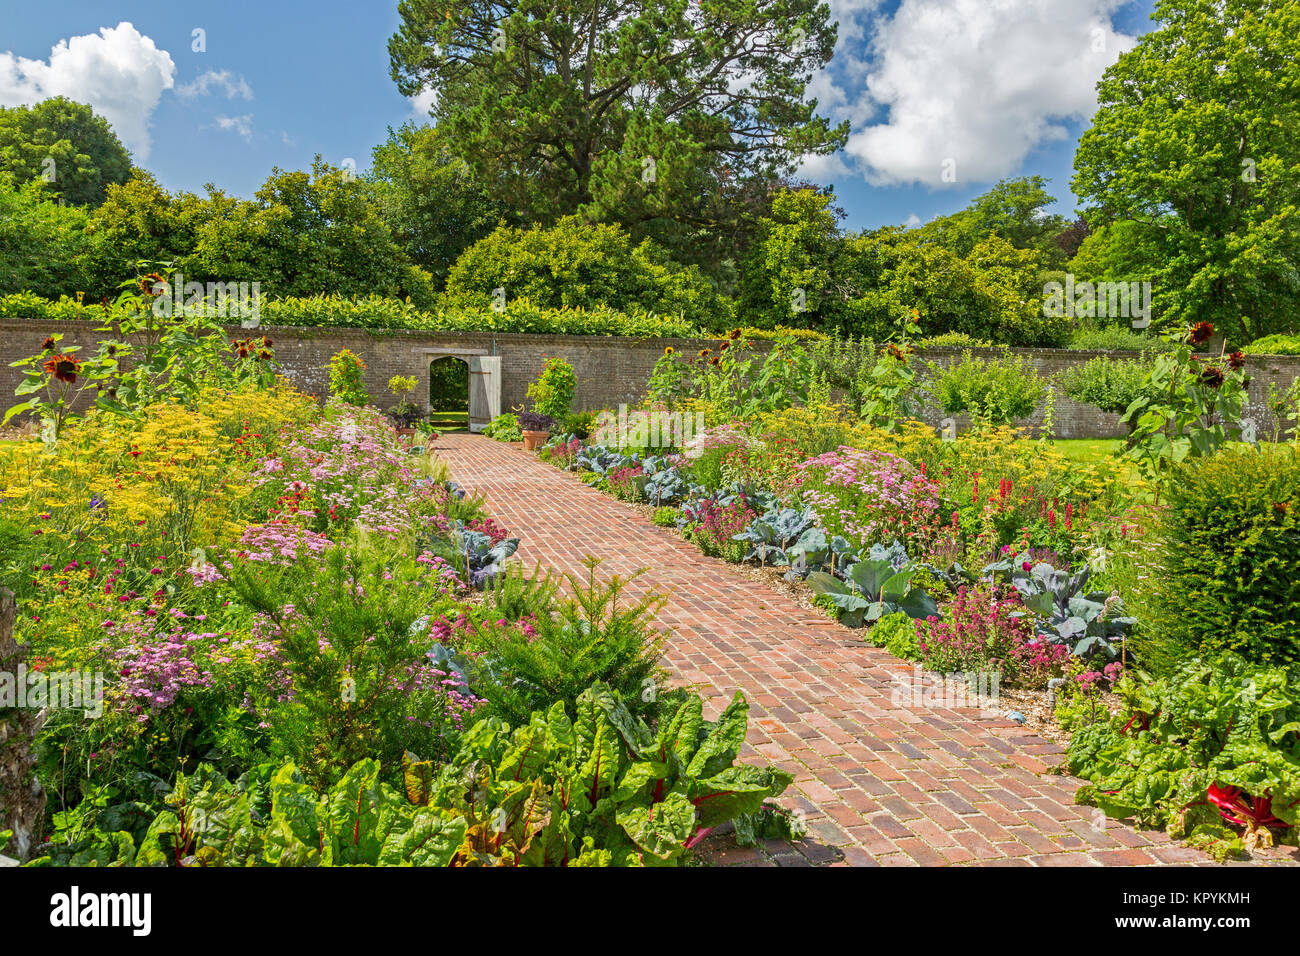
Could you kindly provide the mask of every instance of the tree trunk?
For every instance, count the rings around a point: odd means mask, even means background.
[[[16,693],[13,701],[0,700],[0,831],[11,830],[13,835],[4,852],[24,862],[40,844],[46,796],[34,772],[33,743],[45,715],[29,707],[4,706],[8,703],[16,704],[17,681],[25,679],[25,668],[20,675],[20,667],[27,657],[27,648],[17,643],[13,637],[17,611],[13,593],[0,587],[0,674],[9,677],[3,683],[12,685]]]

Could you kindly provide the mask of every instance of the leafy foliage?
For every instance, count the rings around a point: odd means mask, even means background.
[[[1184,663],[1175,673],[1159,680],[1124,678],[1116,688],[1125,703],[1125,713],[1089,722],[1094,712],[1085,701],[1064,705],[1062,721],[1075,731],[1066,752],[1070,772],[1092,781],[1076,797],[1116,817],[1134,817],[1148,825],[1165,826],[1176,836],[1219,842],[1234,840],[1239,827],[1248,847],[1272,845],[1275,831],[1294,844],[1300,816],[1300,682],[1284,670],[1253,667],[1231,654],[1217,661],[1197,659]]]
[[[976,421],[994,425],[1002,425],[1031,416],[1047,388],[1027,356],[1013,356],[1005,354],[985,360],[977,358],[968,349],[957,362],[944,366],[928,362],[932,378],[929,386],[942,410],[949,415],[967,413]]]
[[[30,106],[0,107],[0,171],[8,171],[17,185],[37,181],[52,194],[71,204],[96,206],[103,202],[108,186],[126,181],[131,174],[130,156],[106,120],[88,106],[57,95]]]
[[[1252,663],[1285,666],[1300,663],[1300,646],[1295,625],[1300,618],[1300,463],[1289,449],[1226,449],[1180,469],[1170,488],[1160,529],[1162,540],[1147,600],[1154,627],[1161,637],[1161,646],[1145,648],[1165,666],[1192,656],[1210,656],[1229,649]]]
[[[738,839],[752,845],[758,838],[799,834],[798,822],[764,803],[787,788],[792,778],[780,769],[735,765],[747,727],[747,704],[739,692],[714,724],[703,720],[700,698],[688,694],[665,712],[655,731],[634,716],[611,689],[597,683],[582,693],[569,714],[559,702],[514,729],[491,717],[471,729],[454,759],[440,769],[412,754],[403,757],[403,793],[380,779],[380,765],[372,759],[359,761],[323,794],[309,786],[292,765],[263,764],[231,783],[205,766],[189,777],[179,773],[171,792],[159,781],[168,809],[156,814],[140,803],[99,806],[63,822],[34,865],[191,866],[677,866],[702,839],[723,823],[734,822]]]
[[[1076,571],[1055,568],[1046,562],[1032,562],[1028,552],[989,565],[983,571],[995,580],[1010,583],[1019,594],[1026,608],[1037,617],[1037,632],[1054,642],[1071,645],[1073,654],[1082,658],[1102,653],[1112,659],[1119,656],[1119,644],[1136,620],[1128,615],[1123,602],[1117,594],[1083,591],[1092,573],[1086,565]]]
[[[492,712],[515,724],[527,720],[530,713],[559,701],[571,707],[588,685],[598,680],[620,693],[635,713],[651,715],[658,699],[663,635],[654,628],[654,615],[666,604],[663,595],[650,594],[625,605],[627,585],[636,579],[614,576],[602,586],[596,582],[597,559],[588,558],[586,581],[573,574],[565,575],[571,593],[537,616],[526,628],[489,629],[475,640],[475,648],[486,653],[470,679],[476,694],[486,700]]]
[[[850,627],[860,627],[890,614],[901,612],[916,620],[938,615],[938,606],[926,591],[912,583],[917,570],[911,567],[897,568],[888,557],[873,557],[861,560],[846,568],[843,581],[827,572],[814,572],[808,575],[808,584],[819,594],[824,595],[839,609],[841,622]]]
[[[1161,0],[1154,11],[1161,28],[1142,36],[1134,48],[1122,54],[1098,83],[1098,109],[1091,127],[1082,134],[1075,159],[1074,193],[1087,203],[1089,223],[1138,224],[1151,251],[1141,269],[1158,293],[1163,321],[1174,327],[1207,320],[1222,330],[1235,347],[1269,333],[1294,331],[1300,321],[1300,299],[1295,294],[1300,234],[1285,225],[1297,215],[1296,166],[1300,154],[1300,98],[1294,96],[1294,65],[1300,52],[1300,10],[1288,2]],[[1159,148],[1133,150],[1138,142],[1159,143]]]
[[[527,396],[533,403],[535,411],[554,420],[561,420],[569,415],[576,391],[576,378],[573,368],[565,359],[558,357],[549,357],[537,379],[529,385],[526,392]]]
[[[1241,355],[1228,356],[1222,365],[1202,363],[1192,352],[1193,344],[1203,344],[1214,332],[1209,323],[1201,322],[1191,328],[1163,336],[1174,348],[1155,357],[1143,386],[1120,420],[1132,427],[1130,455],[1146,475],[1162,486],[1169,484],[1175,467],[1186,460],[1208,456],[1242,432],[1241,422],[1247,397]]]

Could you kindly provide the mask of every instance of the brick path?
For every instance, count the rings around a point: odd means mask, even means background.
[[[707,856],[713,863],[903,865],[979,864],[1073,866],[1206,862],[1206,857],[1153,831],[1138,831],[1072,803],[1079,780],[1046,771],[1060,760],[1060,748],[1003,718],[989,718],[977,710],[898,706],[890,702],[896,675],[911,675],[912,665],[864,643],[857,634],[748,579],[669,532],[656,527],[634,510],[522,451],[478,436],[456,434],[442,436],[433,447],[463,487],[484,494],[493,516],[522,540],[519,556],[527,564],[580,572],[587,554],[605,559],[598,573],[627,575],[647,567],[639,584],[671,594],[659,621],[672,628],[665,661],[680,680],[700,692],[712,717],[739,688],[750,701],[750,729],[745,758],[765,758],[794,774],[796,783],[779,802],[806,815],[810,838],[794,846],[773,840],[763,849],[741,849],[728,839],[711,843]]]

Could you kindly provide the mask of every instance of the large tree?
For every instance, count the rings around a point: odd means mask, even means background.
[[[412,261],[430,272],[441,286],[450,268],[464,250],[488,234],[509,214],[506,205],[491,198],[473,175],[466,163],[452,154],[444,134],[435,127],[409,123],[395,130],[390,127],[388,140],[373,149],[373,167],[369,175],[381,213]]]
[[[410,297],[423,308],[433,304],[432,280],[428,273],[412,266],[381,217],[369,184],[317,159],[310,172],[274,170],[253,201],[229,201],[219,195],[221,209],[198,225],[195,251],[182,262],[194,278],[218,281],[260,281],[262,293],[297,297],[324,294],[347,296],[388,295]]]
[[[50,191],[69,203],[97,205],[103,201],[109,185],[126,182],[132,170],[129,154],[107,122],[89,107],[63,97],[55,97],[30,106],[0,108],[0,169],[11,173],[17,184],[38,180]]]
[[[1235,345],[1268,333],[1300,329],[1300,5],[1293,0],[1160,0],[1153,15],[1162,25],[1117,60],[1098,85],[1099,109],[1076,154],[1073,191],[1088,204],[1087,217],[1093,228],[1124,222],[1141,224],[1145,242],[1158,249],[1152,276],[1154,298],[1167,322],[1212,321]]]
[[[53,298],[87,290],[88,259],[92,243],[85,230],[88,219],[87,210],[76,206],[62,206],[35,181],[14,187],[11,174],[0,171],[0,295],[30,291]]]
[[[1045,212],[1056,200],[1046,189],[1048,181],[1039,175],[1001,180],[987,192],[977,197],[964,210],[934,220],[916,231],[921,238],[939,242],[963,257],[970,255],[978,243],[992,235],[997,235],[1017,248],[1037,250],[1052,265],[1063,264],[1066,257],[1056,239],[1068,224],[1061,215]]]
[[[654,235],[672,248],[699,232],[734,226],[738,183],[771,180],[793,169],[801,155],[831,153],[847,140],[848,124],[832,127],[804,97],[808,78],[831,58],[837,36],[826,5],[813,0],[557,0],[401,0],[401,26],[389,43],[393,75],[403,94],[434,93],[431,114],[448,142],[496,197],[544,224],[576,211],[625,224],[638,237]]]

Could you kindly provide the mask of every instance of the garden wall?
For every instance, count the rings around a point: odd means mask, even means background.
[[[385,385],[393,374],[416,375],[421,382],[414,397],[418,402],[428,390],[428,360],[433,349],[462,354],[471,352],[502,357],[502,409],[524,405],[526,386],[536,378],[548,356],[561,356],[574,366],[577,378],[576,408],[595,409],[640,401],[654,365],[667,345],[690,354],[716,342],[680,339],[634,339],[610,336],[583,336],[516,333],[432,333],[420,331],[375,332],[348,328],[266,327],[255,331],[272,337],[276,353],[288,376],[304,391],[323,396],[328,390],[327,364],[331,356],[344,347],[355,351],[367,364],[365,383],[375,403],[385,407],[394,402]],[[23,376],[8,364],[39,351],[46,335],[62,331],[65,344],[79,344],[86,353],[92,351],[97,340],[93,325],[87,322],[0,319],[0,410],[18,401],[9,397]],[[1270,381],[1285,389],[1300,372],[1300,356],[1250,357],[1250,414],[1256,419],[1259,437],[1270,436],[1273,423],[1264,406]],[[1058,391],[1054,432],[1062,438],[1118,437],[1124,433],[1117,416],[1070,400]],[[1107,353],[1046,349],[1012,349],[1012,353],[1028,355],[1041,375],[1052,378],[1068,367]],[[960,355],[960,350],[932,349],[925,356],[944,363]],[[246,337],[251,331],[231,326],[231,336]],[[943,414],[928,412],[925,419],[937,425]],[[975,349],[976,354],[998,354],[996,349]],[[1041,423],[1041,407],[1029,424]],[[1128,353],[1108,353],[1118,357],[1133,357]]]

